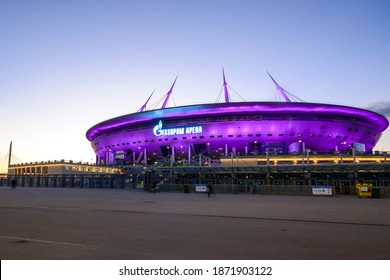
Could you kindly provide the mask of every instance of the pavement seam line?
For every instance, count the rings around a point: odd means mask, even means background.
[[[88,245],[73,243],[63,242],[47,240],[34,239],[30,238],[19,237],[5,236],[1,236],[0,234],[0,238],[6,239],[17,240],[22,240],[36,242],[44,243],[57,244],[66,245],[75,246],[79,246],[83,247]]]

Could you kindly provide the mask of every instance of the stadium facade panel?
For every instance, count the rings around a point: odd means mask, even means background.
[[[87,131],[87,136],[96,154],[98,163],[113,164],[152,164],[166,160],[171,163],[178,162],[190,162],[196,160],[199,155],[206,157],[210,160],[233,155],[247,156],[268,153],[304,153],[309,150],[316,153],[328,153],[348,151],[353,148],[363,152],[370,152],[381,137],[382,132],[388,127],[389,123],[385,117],[375,112],[352,107],[326,104],[299,102],[225,102],[227,103],[204,104],[159,109],[134,113],[107,120],[92,127]]]

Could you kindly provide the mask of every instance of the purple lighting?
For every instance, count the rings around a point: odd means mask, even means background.
[[[126,155],[128,161],[134,164],[141,163],[134,159],[143,158],[139,151],[147,154],[147,160],[151,163],[157,159],[172,156],[173,160],[184,154],[188,159],[201,153],[216,158],[227,156],[231,153],[244,156],[264,153],[268,151],[286,153],[302,153],[306,149],[320,153],[328,153],[336,151],[346,151],[356,144],[364,147],[366,151],[371,151],[389,124],[388,120],[381,115],[370,111],[352,107],[325,104],[288,102],[238,102],[230,103],[202,104],[146,111],[138,113],[129,114],[105,121],[94,126],[87,131],[87,138],[92,142],[92,146],[99,159],[108,163],[109,159],[116,158],[110,154],[119,152]],[[152,131],[161,122],[165,131],[157,136]]]

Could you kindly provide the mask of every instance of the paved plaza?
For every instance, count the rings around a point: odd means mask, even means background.
[[[21,188],[0,187],[0,256],[2,260],[13,259],[113,259],[138,259],[142,260],[159,259],[333,259],[390,259],[390,199],[380,199],[358,198],[354,196],[321,197],[305,196],[280,196],[243,194],[218,194],[209,198],[203,193],[153,193],[122,189]]]

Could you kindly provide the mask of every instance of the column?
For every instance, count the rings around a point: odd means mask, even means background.
[[[228,154],[228,144],[225,144],[225,155],[227,158]]]
[[[266,165],[269,166],[270,166],[270,163],[269,152],[270,151],[266,150]]]
[[[171,157],[171,166],[175,161],[175,148],[173,144],[171,146],[171,154],[172,152]]]
[[[191,144],[189,144],[188,147],[188,164],[190,167],[191,163]]]

